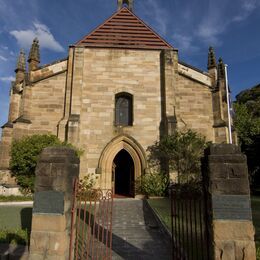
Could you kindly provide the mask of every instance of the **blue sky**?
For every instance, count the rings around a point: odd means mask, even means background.
[[[228,75],[233,97],[242,90],[260,83],[260,0],[185,0],[135,0],[134,12],[172,45],[179,49],[179,59],[206,71],[208,47],[212,45],[215,49],[217,57],[222,57],[228,66]],[[116,0],[34,0],[0,0],[0,125],[4,124],[7,120],[10,83],[13,78],[17,58],[20,48],[24,48],[27,54],[33,38],[37,36],[40,40],[41,54],[41,64],[49,63],[55,60],[65,58],[67,54],[68,46],[76,42],[109,17],[116,11],[117,5]]]

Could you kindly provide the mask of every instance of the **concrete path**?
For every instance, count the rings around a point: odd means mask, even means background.
[[[145,260],[164,260],[171,259],[171,255],[170,238],[166,236],[164,232],[160,229],[158,224],[146,201],[133,199],[116,199],[114,202],[113,229],[113,259],[116,260],[122,259]]]
[[[24,201],[22,202],[0,202],[0,206],[33,206],[33,201]]]

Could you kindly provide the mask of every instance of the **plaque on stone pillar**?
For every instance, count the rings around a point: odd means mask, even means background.
[[[55,214],[64,214],[64,194],[63,192],[53,191],[41,191],[43,192],[38,192],[35,194],[34,201],[33,213]]]
[[[213,217],[214,219],[225,220],[252,220],[251,206],[250,201],[250,196],[248,195],[212,195],[212,203]]]

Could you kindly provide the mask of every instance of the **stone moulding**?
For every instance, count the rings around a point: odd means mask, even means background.
[[[27,119],[22,116],[18,117],[15,121],[14,119],[13,123],[20,123],[31,124],[32,122],[31,121]]]
[[[123,149],[127,151],[132,158],[134,163],[134,172],[135,180],[138,179],[147,167],[147,162],[145,152],[141,146],[135,139],[130,136],[126,135],[119,135],[107,144],[102,153],[99,160],[98,166],[95,172],[102,175],[103,182],[104,180],[103,185],[107,186],[108,184],[111,185],[112,169],[114,159],[118,152]],[[106,186],[101,188],[107,188]]]

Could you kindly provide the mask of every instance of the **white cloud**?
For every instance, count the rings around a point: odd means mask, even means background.
[[[8,76],[6,77],[0,77],[0,81],[7,82],[13,81],[16,79],[12,76]]]
[[[243,4],[242,4],[244,9],[247,11],[251,12],[252,11],[258,6],[256,5],[260,3],[258,2],[257,4],[257,0],[243,0]]]
[[[194,47],[193,38],[194,37],[179,33],[174,33],[173,37],[172,37],[174,41],[174,46],[178,48],[187,53],[194,53],[198,51],[199,51],[199,47],[195,46]]]
[[[228,18],[225,11],[228,7],[228,3],[224,1],[223,0],[221,5],[216,1],[209,1],[209,3],[208,10],[206,10],[206,14],[198,25],[197,30],[197,36],[203,40],[207,45],[212,45],[216,46],[221,44],[221,42],[218,37],[219,35],[223,33],[226,29]]]
[[[149,7],[150,11],[152,9],[153,10],[152,14],[156,23],[157,23],[157,26],[161,33],[165,35],[167,31],[167,21],[165,17],[167,17],[166,14],[165,10],[160,7],[162,6],[158,4],[158,1],[152,0],[148,0],[147,3],[148,1],[147,5],[151,7],[151,9]]]
[[[240,22],[245,20],[251,15],[254,10],[260,6],[260,0],[239,0],[238,4],[235,7],[237,8],[230,9],[231,6],[229,1],[224,1],[220,5],[218,1],[210,1],[209,9],[206,15],[198,26],[197,35],[202,38],[202,40],[208,43],[208,44],[212,44],[216,46],[222,43],[219,37],[222,34],[229,28],[232,23],[236,22]]]
[[[166,9],[162,8],[162,7],[159,2],[160,1],[154,0],[147,0],[143,5],[142,3],[141,8],[142,14],[143,14],[151,19],[154,23],[155,27],[159,34],[166,35],[167,31],[168,21],[169,14],[168,14]]]
[[[4,50],[8,50],[8,47],[6,46],[1,45],[0,48]]]
[[[41,48],[44,48],[59,52],[63,52],[64,48],[57,42],[47,26],[38,22],[34,22],[33,25],[33,29],[21,30],[20,31],[14,30],[9,33],[14,36],[17,40],[19,45],[24,48],[30,48],[31,45],[34,38],[36,37],[40,40],[39,41]]]
[[[5,61],[7,61],[7,58],[3,57],[5,56],[0,55],[0,60]]]
[[[240,22],[246,20],[250,15],[260,4],[260,2],[256,0],[242,0],[242,9],[240,13],[233,18],[233,21],[236,22]]]
[[[216,24],[205,21],[200,24],[198,28],[198,36],[202,38],[205,42],[212,44],[216,46],[221,44],[221,42],[218,38],[219,35],[224,31],[226,27],[225,25],[219,26]]]

